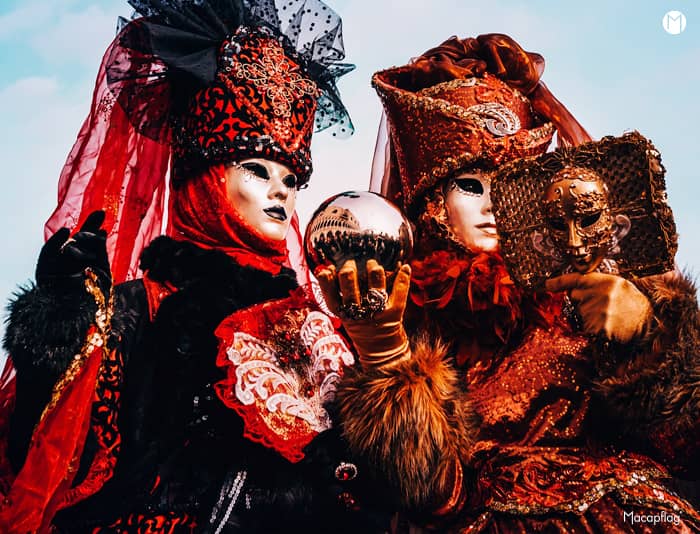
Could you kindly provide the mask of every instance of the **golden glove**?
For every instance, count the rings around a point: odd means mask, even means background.
[[[631,282],[619,276],[595,272],[586,274],[570,273],[548,280],[545,286],[547,290],[553,292],[566,291],[570,299],[575,303],[583,324],[583,330],[589,334],[602,335],[609,339],[625,343],[642,336],[649,326],[653,316],[651,304],[646,296]]]
[[[354,318],[343,310],[358,310],[363,306],[363,300],[360,292],[356,262],[349,259],[337,273],[334,266],[324,267],[317,270],[316,276],[329,309],[341,318],[343,325],[357,351],[361,365],[380,366],[396,362],[410,356],[409,342],[403,324],[403,316],[406,306],[410,284],[411,270],[409,265],[405,264],[398,270],[390,296],[386,296],[386,275],[384,269],[374,260],[369,260],[366,265],[369,292],[378,295],[384,295],[385,303],[376,312],[364,317],[357,313]]]

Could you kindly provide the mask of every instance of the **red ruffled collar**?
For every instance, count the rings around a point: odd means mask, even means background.
[[[412,272],[411,300],[448,339],[454,339],[462,336],[465,329],[472,330],[477,338],[488,344],[507,344],[514,334],[532,325],[551,326],[557,319],[560,313],[560,300],[549,293],[529,294],[514,284],[508,273],[502,258],[498,253],[480,252],[472,255],[466,252],[437,250],[411,262]]]
[[[337,383],[341,380],[345,368],[354,364],[354,356],[344,340],[337,332],[333,320],[319,309],[312,295],[303,288],[298,288],[285,299],[271,300],[235,312],[222,321],[215,332],[219,342],[217,365],[225,371],[227,377],[215,384],[215,389],[222,402],[240,415],[244,423],[244,437],[275,450],[291,462],[299,462],[304,456],[303,448],[317,435],[331,427],[331,419],[325,405],[334,398]]]

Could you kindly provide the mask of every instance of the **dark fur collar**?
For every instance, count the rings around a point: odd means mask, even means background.
[[[149,277],[155,281],[172,285],[179,290],[187,289],[193,286],[214,285],[227,294],[234,294],[241,305],[250,305],[270,299],[284,297],[297,286],[294,270],[285,268],[276,276],[257,269],[241,266],[223,252],[215,250],[205,250],[190,242],[178,241],[168,237],[162,236],[155,239],[142,253],[140,267]]]

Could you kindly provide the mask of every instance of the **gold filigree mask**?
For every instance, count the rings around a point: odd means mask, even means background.
[[[546,228],[553,245],[561,251],[563,258],[577,272],[584,274],[596,270],[607,255],[613,243],[614,231],[614,223],[609,206],[608,189],[600,176],[588,169],[573,167],[566,167],[554,175],[543,193],[543,210]]]

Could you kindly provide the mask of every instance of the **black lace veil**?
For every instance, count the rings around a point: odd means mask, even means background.
[[[353,125],[341,100],[336,84],[338,78],[354,69],[354,65],[341,62],[345,55],[342,34],[342,21],[336,13],[319,0],[128,0],[135,10],[131,21],[121,18],[119,26],[120,33],[108,53],[106,64],[107,83],[115,98],[139,132],[156,141],[170,141],[170,126],[191,95],[199,89],[213,82],[217,74],[219,50],[223,42],[241,26],[266,27],[277,36],[290,54],[297,58],[308,76],[316,83],[320,90],[315,118],[315,131],[328,130],[336,137],[348,137],[354,132]]]

